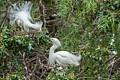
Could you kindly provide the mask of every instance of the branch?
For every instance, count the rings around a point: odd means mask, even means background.
[[[61,18],[57,18],[57,19],[46,21],[47,24],[54,23],[61,20]]]
[[[2,31],[3,26],[7,18],[8,14],[8,8],[9,10],[8,6],[9,6],[7,3],[6,7],[6,11],[5,15],[3,19],[3,21],[1,21],[0,26],[1,30],[0,28],[0,31]]]
[[[110,61],[114,59],[117,55],[115,55],[109,59],[105,62],[105,64],[110,63]]]
[[[42,17],[44,25],[45,30],[46,28],[46,23],[45,14],[45,10],[46,10],[42,0],[39,1],[40,4],[39,9],[40,7],[40,11],[42,11]]]
[[[27,75],[28,80],[30,80],[29,70],[28,69],[25,59],[25,51],[23,54],[23,64],[24,64]]]
[[[14,35],[18,36],[25,35],[28,33],[24,31],[19,31],[21,32],[14,32]],[[29,35],[32,35],[36,33],[36,31],[35,30],[31,30],[29,33]]]

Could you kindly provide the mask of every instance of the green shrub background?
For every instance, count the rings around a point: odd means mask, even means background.
[[[47,80],[86,80],[119,80],[120,78],[120,69],[119,71],[120,66],[118,65],[120,61],[119,59],[120,55],[120,0],[41,0],[44,4],[45,8],[45,16],[44,16],[46,20],[47,21],[51,20],[50,16],[54,14],[56,14],[59,21],[49,24],[46,23],[44,34],[50,37],[54,37],[58,38],[61,42],[62,46],[58,49],[55,51],[62,50],[66,50],[70,52],[74,52],[79,53],[82,55],[82,60],[80,66],[76,67],[71,67],[69,71],[67,67],[65,67],[63,71],[60,71],[55,68],[49,69],[49,67],[47,64],[47,60],[49,53],[49,49],[52,44],[46,37],[41,34],[36,32],[32,37],[31,37],[24,35],[15,35],[16,29],[15,25],[11,27],[10,25],[9,27],[9,20],[6,16],[7,7],[11,5],[10,4],[14,3],[14,0],[0,0],[0,55],[0,80],[24,80],[28,79],[33,80],[38,80],[42,79]],[[39,0],[31,0],[31,1],[33,5],[31,12],[32,16],[34,20],[41,20],[38,18],[42,16],[40,9],[40,5]],[[111,51],[117,51],[118,54],[111,60]],[[116,63],[111,66],[110,65],[111,61],[119,60],[118,64]],[[42,64],[48,66],[46,67],[41,67]],[[29,61],[34,58],[36,59],[31,62],[29,62]],[[115,40],[114,41],[112,45],[111,44],[113,38]],[[22,0],[18,2],[24,2],[24,0]],[[41,60],[41,62],[39,65],[39,60]],[[43,74],[45,75],[41,77],[42,73]],[[46,72],[45,72],[41,70],[46,70]]]

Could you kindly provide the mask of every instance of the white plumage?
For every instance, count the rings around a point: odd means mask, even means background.
[[[29,28],[35,29],[36,30],[41,31],[41,26],[42,28],[43,22],[42,21],[33,23],[32,24],[33,20],[30,13],[31,12],[31,8],[32,6],[31,2],[27,2],[27,1],[24,3],[20,4],[19,2],[18,6],[16,3],[9,7],[9,14],[8,12],[10,20],[10,24],[12,25],[16,23],[20,26],[21,23],[23,27],[26,32],[29,32]]]
[[[56,64],[55,63],[55,62],[60,65],[62,66],[67,65],[72,65],[77,66],[81,63],[78,62],[81,60],[81,55],[77,56],[78,55],[74,55],[67,51],[59,51],[55,53],[54,54],[55,49],[56,49],[61,46],[61,45],[60,41],[56,38],[53,38],[49,39],[53,42],[53,46],[50,48],[49,57],[49,61],[50,65]]]

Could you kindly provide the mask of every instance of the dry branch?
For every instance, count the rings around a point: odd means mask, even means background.
[[[42,0],[39,1],[40,5],[39,7],[40,9],[41,12],[42,10],[41,14],[42,12],[42,17],[44,25],[45,30],[46,28],[46,24],[45,13],[45,9],[46,11],[44,4]]]

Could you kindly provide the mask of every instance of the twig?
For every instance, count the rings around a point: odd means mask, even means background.
[[[80,77],[76,79],[79,80],[91,80],[95,79],[99,77],[100,80],[109,80],[105,77],[101,77],[97,76],[98,77]],[[114,80],[116,78],[111,78]]]
[[[108,76],[108,80],[112,79],[111,78],[111,75],[113,68],[115,62],[111,64],[110,73],[109,78]],[[115,59],[116,58],[111,58],[114,59],[113,61],[115,61]]]
[[[110,58],[110,59],[105,62],[105,64],[108,63],[116,57],[118,55],[114,55],[114,56]]]
[[[25,35],[28,33],[24,31],[19,31],[21,32],[15,32],[14,35],[18,36]],[[29,33],[29,35],[32,35],[36,33],[36,31],[35,30],[31,30]]]
[[[6,12],[2,22],[1,21],[0,28],[1,28],[0,33],[2,29],[6,19],[7,19],[8,13],[8,6],[10,5],[6,5]]]
[[[57,18],[57,19],[46,21],[47,24],[53,23],[61,20],[61,18]]]
[[[115,13],[111,10],[106,9],[108,10],[103,9],[104,12],[110,12],[112,14],[120,14],[120,12],[115,12]]]
[[[39,2],[41,6],[40,5],[41,12],[42,10],[42,15],[44,26],[45,30],[46,29],[46,25],[45,12],[45,7],[42,0],[39,1]],[[41,8],[42,8],[42,9],[41,10]]]
[[[45,74],[47,72],[46,68],[42,74],[41,74],[40,78],[42,78]]]
[[[30,59],[28,63],[32,63],[31,62],[36,60],[36,57],[34,57]]]
[[[33,73],[32,74],[32,75],[39,79],[40,80],[42,79]]]
[[[30,77],[27,65],[25,61],[25,51],[23,54],[23,64],[24,64],[27,75],[28,80],[30,80]]]
[[[82,69],[84,58],[81,58],[80,63],[80,71],[81,73]]]

